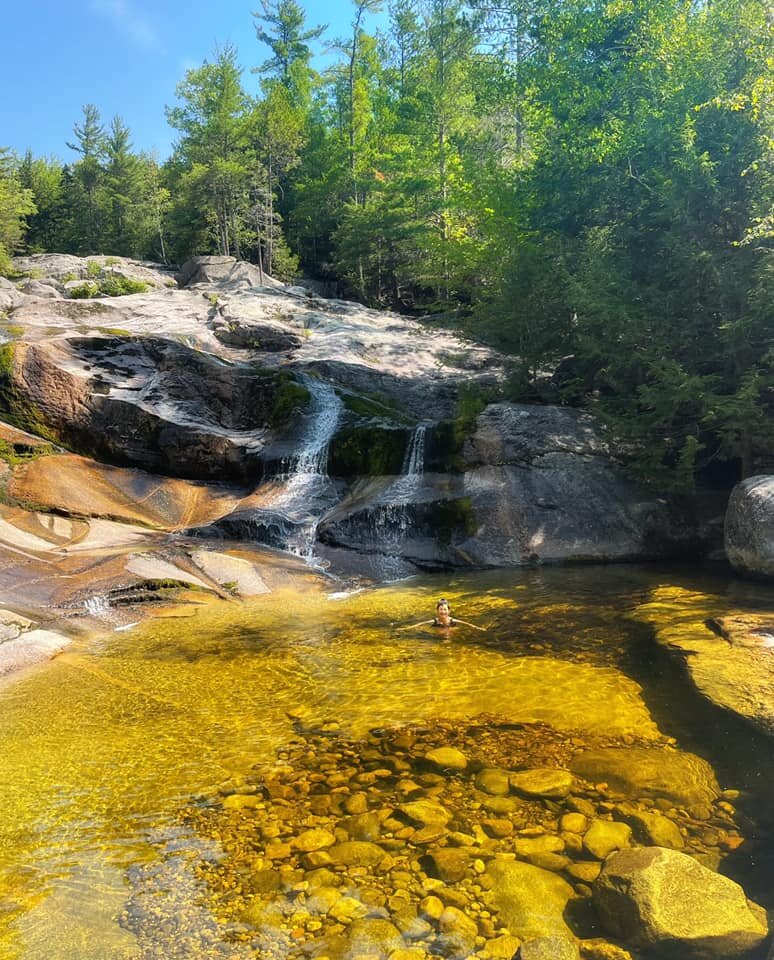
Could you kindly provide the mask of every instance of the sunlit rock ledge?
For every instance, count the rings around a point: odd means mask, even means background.
[[[752,612],[723,605],[704,596],[681,588],[663,587],[654,591],[648,601],[637,608],[636,617],[651,625],[656,639],[669,653],[683,664],[690,679],[698,691],[712,703],[740,717],[768,736],[774,736],[774,613]]]

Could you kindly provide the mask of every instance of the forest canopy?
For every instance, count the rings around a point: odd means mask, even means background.
[[[166,112],[177,141],[165,161],[133,148],[131,132],[119,116],[107,123],[90,103],[74,126],[70,161],[0,152],[0,271],[18,251],[99,253],[179,263],[192,254],[221,253],[251,260],[283,280],[302,274],[326,282],[340,294],[378,306],[442,317],[514,356],[511,399],[538,399],[548,370],[563,402],[590,404],[630,443],[641,475],[664,487],[687,490],[712,463],[723,462],[744,475],[774,459],[774,354],[772,302],[774,111],[774,25],[765,0],[614,0],[588,3],[577,0],[392,0],[386,29],[369,28],[382,0],[354,0],[349,34],[336,38],[308,19],[296,0],[265,0],[253,16],[257,44],[241,56],[228,45],[183,77]],[[323,71],[317,70],[312,47],[320,40],[336,52]]]

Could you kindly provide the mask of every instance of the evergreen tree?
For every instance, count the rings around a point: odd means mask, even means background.
[[[102,164],[105,152],[106,136],[97,107],[92,104],[83,106],[83,122],[74,126],[75,141],[67,143],[68,148],[79,154],[81,158],[73,165],[69,201],[72,211],[73,244],[76,251],[84,253],[99,253],[101,224],[102,219],[98,199],[99,189],[102,183],[103,171]]]
[[[21,186],[31,192],[35,203],[36,211],[26,217],[25,248],[33,253],[65,249],[67,229],[67,210],[65,204],[64,168],[57,159],[34,158],[31,152],[27,151],[19,167],[18,175]]]
[[[312,52],[308,42],[320,39],[326,29],[326,24],[305,30],[306,18],[303,8],[294,0],[262,0],[262,13],[253,12],[257,39],[271,49],[273,56],[258,67],[257,72],[279,81],[288,92],[294,105],[307,111],[309,107],[315,74],[311,67]]]
[[[169,122],[181,134],[170,169],[176,191],[177,223],[182,226],[187,217],[186,210],[197,209],[197,219],[181,235],[182,248],[191,252],[214,245],[219,254],[241,256],[242,245],[249,235],[249,190],[253,160],[249,146],[248,100],[241,84],[241,69],[237,63],[235,48],[229,46],[219,51],[212,65],[206,61],[199,69],[189,70],[176,91],[181,105],[166,109]]]
[[[104,141],[105,162],[102,186],[102,205],[106,213],[101,244],[103,251],[126,256],[140,256],[143,244],[137,234],[134,212],[140,200],[142,174],[140,160],[131,150],[130,131],[119,116],[115,116]]]

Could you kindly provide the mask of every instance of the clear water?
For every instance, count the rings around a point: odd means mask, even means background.
[[[7,960],[145,960],[137,944],[117,919],[129,897],[137,894],[137,866],[154,862],[160,849],[178,849],[183,867],[168,885],[168,895],[207,925],[209,905],[184,863],[203,854],[201,841],[181,827],[180,812],[195,795],[211,793],[225,780],[241,777],[254,763],[269,760],[294,736],[288,710],[338,722],[344,731],[358,736],[374,726],[440,717],[463,718],[485,712],[520,721],[540,719],[562,730],[649,737],[667,733],[714,764],[721,783],[744,791],[738,805],[754,843],[736,855],[731,869],[759,899],[774,888],[768,818],[772,809],[771,750],[760,738],[701,703],[652,643],[649,629],[631,614],[657,590],[676,585],[703,592],[707,609],[774,605],[773,593],[716,575],[631,567],[592,567],[428,577],[333,598],[320,589],[280,592],[249,605],[213,602],[171,611],[132,631],[83,640],[55,661],[0,687],[0,959]],[[488,628],[486,634],[461,629],[446,638],[431,629],[397,632],[390,625],[430,617],[438,595],[448,596],[456,614]],[[665,622],[679,607],[679,592],[673,606],[660,605]]]

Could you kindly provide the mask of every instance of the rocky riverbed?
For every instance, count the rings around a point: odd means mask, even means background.
[[[570,736],[545,725],[506,723],[494,717],[376,730],[358,742],[341,735],[338,723],[295,712],[298,736],[275,760],[197,800],[183,817],[184,827],[217,854],[189,863],[217,922],[202,929],[200,911],[166,916],[164,890],[173,880],[179,855],[170,842],[160,862],[138,870],[133,879],[136,891],[122,918],[149,958],[200,956],[417,960],[434,956],[488,960],[626,960],[656,949],[654,956],[703,959],[758,956],[768,929],[764,910],[746,901],[741,887],[713,872],[727,855],[745,842],[733,805],[739,791],[721,790],[708,763],[663,741]],[[158,933],[175,924],[175,946]],[[679,905],[662,891],[669,887],[679,892]],[[662,892],[653,894],[648,887],[654,877]]]

